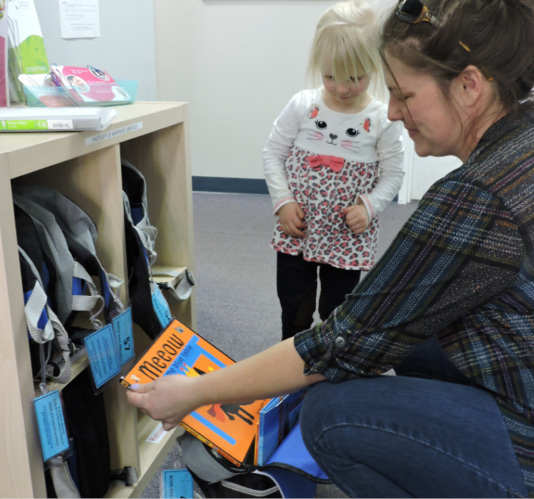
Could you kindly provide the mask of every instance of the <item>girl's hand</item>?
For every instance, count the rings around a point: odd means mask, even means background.
[[[305,237],[305,230],[307,226],[303,219],[305,215],[299,204],[295,202],[291,202],[282,206],[279,211],[278,214],[280,220],[281,228],[285,233],[294,237],[301,238]]]
[[[127,398],[129,403],[137,407],[154,419],[162,422],[164,431],[168,431],[176,427],[184,417],[196,409],[201,403],[197,403],[193,387],[195,379],[181,375],[171,375],[156,379],[154,382],[142,385],[134,385],[127,390]]]
[[[358,198],[357,204],[348,207],[343,210],[342,214],[345,218],[347,224],[350,229],[357,235],[362,233],[366,230],[369,225],[369,219],[368,215],[367,210],[360,200]]]

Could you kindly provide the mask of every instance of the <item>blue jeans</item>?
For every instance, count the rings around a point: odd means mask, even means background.
[[[350,497],[387,497],[391,498],[410,497],[506,497],[527,496],[527,490],[506,428],[495,400],[490,394],[461,382],[453,382],[434,379],[437,373],[426,373],[417,378],[414,368],[409,376],[385,376],[355,379],[337,384],[322,382],[311,387],[306,395],[301,412],[301,425],[303,437],[308,450],[332,481]]]

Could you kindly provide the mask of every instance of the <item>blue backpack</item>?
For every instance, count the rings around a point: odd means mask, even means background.
[[[318,483],[331,483],[328,477],[309,454],[303,442],[299,424],[297,423],[263,466],[244,465],[237,467],[193,435],[187,432],[178,438],[178,444],[181,452],[179,458],[192,475],[205,497],[214,498],[267,497],[299,498],[315,496]]]

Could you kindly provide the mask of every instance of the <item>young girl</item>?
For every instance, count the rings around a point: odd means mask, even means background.
[[[282,338],[286,339],[311,326],[316,307],[317,273],[319,268],[321,291],[318,310],[321,319],[326,319],[359,282],[361,270],[368,270],[374,265],[378,240],[378,216],[399,191],[403,176],[402,125],[387,120],[387,107],[368,92],[371,82],[380,85],[383,81],[379,48],[380,34],[374,11],[362,0],[340,2],[328,9],[319,20],[307,72],[316,80],[319,75],[323,84],[319,88],[301,91],[292,98],[276,121],[263,153],[264,170],[277,221],[272,246],[277,252],[277,289],[282,309]]]

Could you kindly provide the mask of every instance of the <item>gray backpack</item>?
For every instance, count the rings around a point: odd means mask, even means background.
[[[31,341],[40,345],[38,354],[33,355],[34,374],[43,379],[47,378],[66,383],[70,374],[69,361],[65,352],[73,353],[83,343],[83,336],[101,327],[113,314],[122,312],[124,308],[113,289],[121,282],[106,272],[96,256],[95,244],[97,233],[96,227],[88,215],[72,201],[55,190],[39,186],[15,186],[13,195],[15,207],[17,234],[25,297],[25,313]],[[81,316],[86,317],[90,325],[89,329],[75,327],[76,320]],[[61,355],[58,362],[53,359],[54,350]]]

